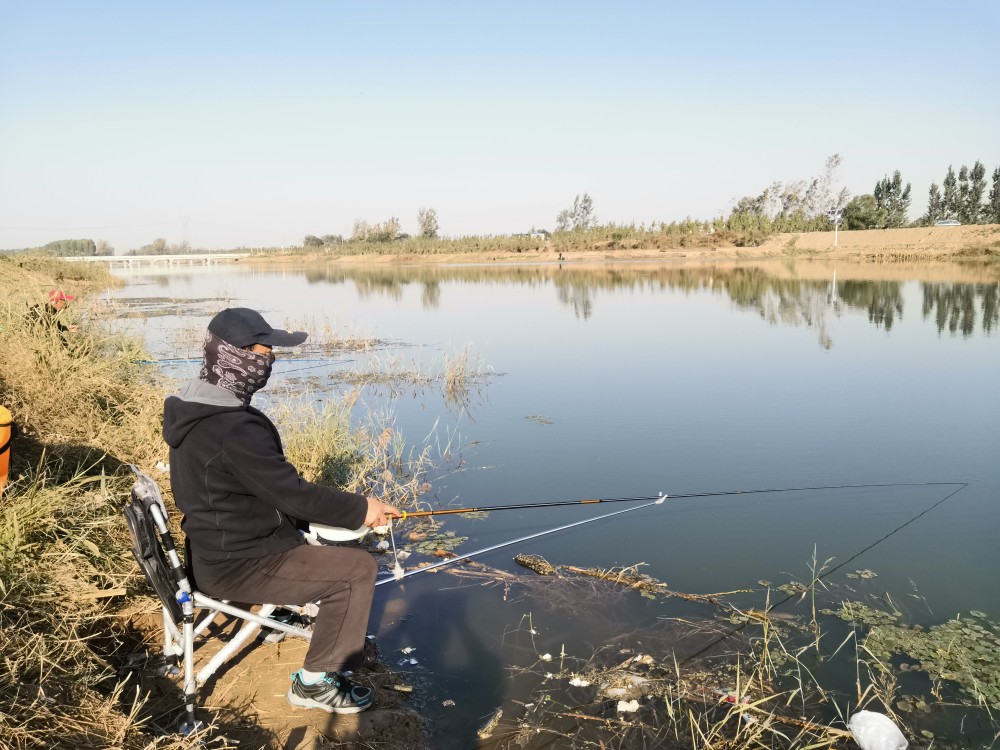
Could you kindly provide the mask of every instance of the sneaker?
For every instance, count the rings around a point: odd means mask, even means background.
[[[374,692],[369,688],[353,684],[342,673],[328,672],[316,684],[304,684],[298,671],[292,677],[292,684],[286,695],[287,700],[293,707],[310,708],[317,708],[330,713],[347,714],[360,713],[373,705]]]
[[[287,609],[281,608],[277,608],[267,618],[277,622],[302,628],[310,627],[311,623],[311,619]],[[282,631],[263,627],[258,636],[268,643],[278,643],[284,640],[286,633]]]

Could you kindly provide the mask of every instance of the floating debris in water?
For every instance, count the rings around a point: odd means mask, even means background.
[[[448,700],[443,701],[441,705],[444,707],[453,707],[456,705],[454,701],[450,699],[446,699]]]
[[[852,579],[872,579],[879,576],[874,572],[869,569],[864,569],[862,570],[858,570],[853,573],[846,574],[846,577]]]
[[[906,750],[908,743],[901,731],[886,715],[869,711],[859,711],[850,717],[848,721],[848,727],[857,744],[864,750]]]
[[[530,420],[542,425],[549,425],[553,424],[553,420],[548,417],[540,415],[527,415],[524,419]]]
[[[556,568],[543,558],[537,555],[523,554],[519,554],[512,559],[515,563],[532,571],[539,575],[544,576],[554,575],[558,572]]]
[[[477,732],[477,737],[482,740],[488,739],[496,728],[503,714],[502,708],[498,708],[489,718]]]
[[[545,653],[539,657],[540,660],[546,662],[551,661],[553,657],[550,653]]]
[[[569,685],[577,687],[586,687],[591,685],[591,681],[578,677],[574,677],[569,680]]]
[[[413,687],[409,685],[403,684],[393,684],[390,689],[400,693],[408,694],[413,692]]]
[[[401,652],[406,655],[407,655],[417,650],[413,647],[406,647],[401,649]]]
[[[795,581],[791,581],[776,588],[789,596],[793,596],[807,592],[807,587],[802,583]]]
[[[619,701],[617,705],[617,709],[619,713],[632,713],[637,711],[639,707],[639,701],[634,699],[628,702],[624,701]]]

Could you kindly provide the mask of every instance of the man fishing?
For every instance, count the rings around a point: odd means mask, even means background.
[[[184,514],[182,527],[187,537],[190,569],[199,590],[218,598],[244,602],[300,605],[320,601],[303,667],[294,674],[286,697],[291,705],[339,713],[357,713],[373,705],[373,690],[352,683],[344,673],[360,663],[378,566],[373,557],[361,549],[307,545],[296,526],[302,521],[349,528],[386,525],[389,517],[400,517],[399,509],[380,500],[304,481],[284,455],[278,430],[264,414],[250,405],[253,394],[266,385],[274,362],[273,347],[300,345],[308,334],[272,328],[257,311],[235,307],[218,313],[208,325],[204,346],[204,362],[199,377],[165,400],[163,436],[170,447],[170,475],[175,502]]]

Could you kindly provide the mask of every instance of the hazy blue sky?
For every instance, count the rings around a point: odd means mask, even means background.
[[[941,180],[948,166],[982,160],[990,172],[1000,164],[999,3],[992,0],[957,2],[585,2],[193,2],[0,2],[0,248],[24,247],[67,237],[107,239],[120,253],[160,237],[208,248],[299,244],[304,234],[349,234],[355,218],[375,222],[395,215],[413,233],[419,207],[434,207],[445,235],[506,233],[553,227],[556,214],[582,192],[591,193],[599,220],[617,222],[709,218],[773,181],[810,178],[835,151],[844,156],[840,182],[853,193],[870,192],[877,178],[898,168],[914,187],[913,218],[925,210],[928,184]]]

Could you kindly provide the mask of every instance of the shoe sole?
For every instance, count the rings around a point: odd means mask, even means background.
[[[294,693],[291,687],[286,694],[286,699],[291,706],[298,708],[313,708],[322,710],[328,713],[347,714],[355,714],[366,710],[372,707],[373,702],[363,706],[352,706],[336,707],[321,703],[310,698],[298,696]]]

